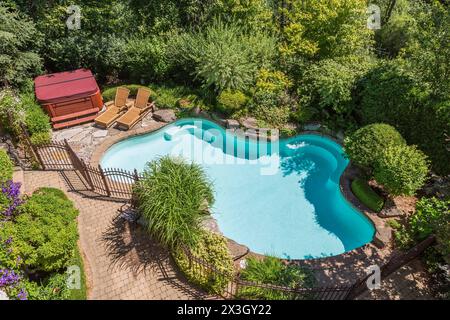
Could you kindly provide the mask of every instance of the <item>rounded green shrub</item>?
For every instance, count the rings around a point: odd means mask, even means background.
[[[214,201],[212,186],[201,167],[193,163],[188,163],[181,158],[173,158],[165,156],[147,164],[142,180],[136,185],[134,190],[139,211],[146,222],[148,232],[162,244],[174,249],[179,244],[191,245],[199,237],[201,218],[208,213],[208,208]]]
[[[220,93],[220,94],[217,98],[218,103],[222,110],[228,113],[232,113],[244,107],[248,100],[248,98],[245,94],[240,91],[236,90],[237,91],[227,89]]]
[[[228,250],[226,239],[222,236],[209,232],[203,231],[198,240],[194,245],[190,246],[190,252],[194,257],[215,269],[216,270],[206,270],[206,272],[200,272],[194,268],[190,268],[189,259],[182,247],[176,248],[173,252],[174,259],[177,265],[185,275],[187,279],[193,283],[198,285],[210,293],[220,294],[232,278],[233,274],[233,262],[230,254]]]
[[[386,147],[391,145],[398,146],[405,145],[405,141],[398,131],[393,127],[389,125],[381,123],[377,123],[368,125],[359,129],[349,136],[344,139],[344,150],[353,163],[368,168],[373,169],[375,165],[382,156],[382,153]]]
[[[395,195],[414,195],[416,191],[422,187],[426,181],[429,170],[429,163],[425,154],[414,146],[400,145],[390,145],[381,152],[380,157],[375,165],[374,176],[377,182],[383,185],[390,194]]]
[[[0,149],[0,184],[12,179],[13,171],[13,163],[6,152],[5,151]]]
[[[12,245],[12,255],[16,258],[20,257],[27,267],[29,271],[38,271],[51,272],[60,270],[68,265],[75,253],[77,245],[78,235],[76,219],[78,212],[73,205],[71,201],[66,198],[58,191],[54,189],[47,188],[38,190],[23,204],[18,209],[18,214],[14,221],[7,222],[0,231],[0,237],[5,238],[11,236],[13,240]]]

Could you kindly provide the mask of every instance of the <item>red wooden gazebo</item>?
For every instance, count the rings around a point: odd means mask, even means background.
[[[58,129],[75,125],[91,121],[95,119],[98,113],[102,108],[103,102],[99,87],[91,71],[87,69],[81,69],[72,71],[57,73],[40,76],[35,79],[35,92],[37,99],[50,117],[54,129]]]

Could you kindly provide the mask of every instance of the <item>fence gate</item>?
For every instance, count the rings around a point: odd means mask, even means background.
[[[40,163],[44,170],[71,170],[75,169],[69,150],[67,147],[67,143],[55,142],[51,143],[33,147],[34,151]]]
[[[114,169],[110,168],[104,169],[101,166],[95,167],[88,165],[81,159],[77,155],[66,140],[63,142],[52,142],[48,144],[40,146],[32,146],[33,149],[43,170],[54,170],[58,171],[69,170],[74,170],[79,172],[85,181],[90,191],[102,196],[120,199],[131,199],[133,186],[140,178],[139,173],[135,170],[132,172],[121,169]]]

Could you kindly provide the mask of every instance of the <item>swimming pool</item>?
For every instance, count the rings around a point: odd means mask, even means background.
[[[184,119],[173,123],[153,133],[129,138],[114,145],[105,153],[101,161],[103,167],[143,170],[147,162],[164,155],[178,155],[202,165],[214,184],[216,201],[211,211],[221,231],[225,236],[249,247],[253,252],[294,259],[306,259],[337,255],[364,245],[372,240],[375,230],[370,221],[345,200],[339,189],[339,179],[348,164],[340,145],[327,138],[318,135],[306,134],[275,142],[247,139],[225,130],[213,122],[201,119]]]

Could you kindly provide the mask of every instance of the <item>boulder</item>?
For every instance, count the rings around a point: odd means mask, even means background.
[[[241,121],[241,122],[245,129],[250,129],[257,130],[258,128],[257,119],[253,118],[246,118]]]
[[[378,216],[382,218],[390,218],[403,216],[404,214],[401,210],[394,206],[395,207],[383,208],[378,214]]]
[[[307,124],[304,126],[304,130],[309,131],[316,131],[320,129],[321,127],[321,125],[317,123],[309,123],[311,124]]]
[[[176,116],[173,110],[169,109],[160,109],[162,110],[158,110],[153,113],[153,118],[158,121],[165,122],[167,123],[172,122],[176,120]]]
[[[227,119],[226,122],[226,127],[229,129],[234,129],[234,130],[239,128],[240,127],[240,123],[236,120],[232,119]]]

